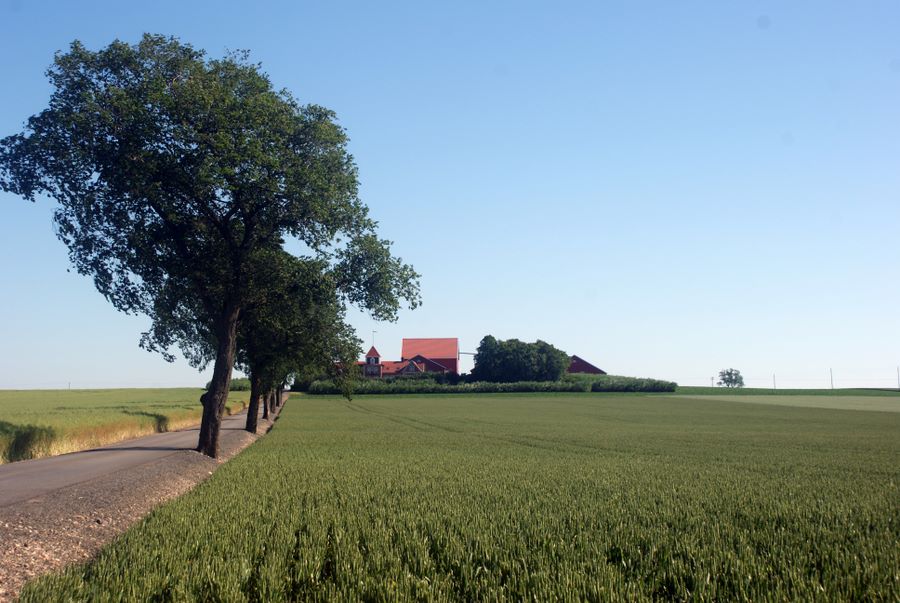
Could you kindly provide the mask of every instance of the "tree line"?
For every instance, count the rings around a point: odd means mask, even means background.
[[[524,342],[517,339],[499,340],[488,334],[481,341],[476,351],[474,367],[470,376],[470,381],[499,382],[530,382],[557,381],[562,378],[570,364],[571,358],[567,353],[542,340],[531,343]]]
[[[197,369],[213,364],[212,382],[202,397],[203,413],[197,450],[214,458],[218,452],[219,429],[234,367],[244,370],[251,379],[251,402],[247,428],[254,432],[259,400],[272,401],[289,373],[315,367],[341,379],[341,367],[354,366],[361,344],[344,318],[349,303],[368,311],[378,320],[395,320],[402,303],[413,309],[420,303],[418,273],[391,252],[391,242],[381,238],[358,194],[357,167],[347,149],[347,136],[332,111],[317,105],[299,103],[288,91],[275,89],[267,74],[242,51],[215,60],[176,38],[147,34],[136,45],[118,41],[96,52],[76,41],[56,57],[47,72],[52,88],[48,107],[28,119],[23,132],[0,139],[0,188],[34,202],[41,195],[57,201],[53,220],[76,271],[92,278],[97,289],[118,311],[149,316],[152,322],[139,344],[173,362],[176,347]],[[296,255],[285,250],[288,241],[304,250]]]

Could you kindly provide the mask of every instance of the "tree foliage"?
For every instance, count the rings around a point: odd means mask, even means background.
[[[475,364],[472,374],[472,380],[494,382],[539,381],[556,381],[562,377],[570,363],[569,355],[546,342],[539,340],[533,343],[528,343],[515,339],[501,341],[489,335],[483,338],[479,345],[475,358]]]
[[[344,310],[333,274],[322,261],[297,258],[281,250],[259,254],[253,280],[260,291],[258,298],[244,310],[238,334],[238,367],[251,376],[251,402],[246,429],[256,431],[256,410],[259,399],[267,392],[282,388],[292,373],[315,371],[329,375],[339,383],[342,377],[341,367],[353,365],[361,350],[361,342],[344,320]]]
[[[739,370],[731,368],[720,370],[718,375],[719,379],[717,385],[733,388],[737,388],[744,387],[744,380]]]
[[[332,112],[317,105],[300,105],[287,91],[274,89],[267,75],[241,51],[216,60],[174,38],[146,34],[137,45],[117,41],[94,53],[75,41],[67,53],[59,53],[47,73],[53,88],[48,108],[28,119],[24,132],[0,140],[0,188],[34,201],[40,194],[54,198],[59,204],[53,216],[59,237],[69,248],[70,259],[79,273],[91,276],[99,292],[120,311],[146,314],[152,321],[140,344],[172,360],[171,347],[178,346],[195,365],[211,358],[215,367],[210,388],[203,398],[204,412],[198,449],[214,457],[217,451],[218,429],[228,391],[242,312],[267,294],[251,282],[259,253],[279,251],[288,236],[297,240],[308,250],[308,258],[329,267],[339,299],[369,309],[377,319],[394,319],[403,299],[413,308],[419,301],[417,273],[390,253],[390,242],[379,238],[367,210],[357,196],[357,168],[346,148],[347,138]]]

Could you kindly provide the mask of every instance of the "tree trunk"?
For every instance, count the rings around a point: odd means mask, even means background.
[[[198,446],[196,450],[212,458],[216,458],[218,453],[218,444],[221,421],[229,392],[233,364],[235,359],[236,341],[236,335],[239,312],[238,307],[229,307],[217,322],[216,329],[218,344],[213,376],[209,389],[202,397],[203,409]]]
[[[263,395],[263,419],[268,419],[270,412],[270,406],[271,390],[267,390]]]
[[[256,433],[258,424],[259,406],[262,393],[262,381],[255,371],[251,371],[250,380],[251,387],[247,418],[245,429],[249,432]]]
[[[276,408],[280,408],[282,404],[283,400],[283,393],[284,391],[283,386],[279,386],[276,391],[275,404]]]

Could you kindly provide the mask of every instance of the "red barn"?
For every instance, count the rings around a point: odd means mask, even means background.
[[[567,370],[568,373],[578,373],[601,374],[605,375],[607,373],[601,369],[589,363],[576,355],[572,355],[570,365]]]
[[[446,371],[458,373],[459,365],[459,351],[458,338],[403,338],[402,343],[401,361],[417,360],[419,356],[432,363],[425,366],[425,371],[441,371],[434,364],[438,365]]]

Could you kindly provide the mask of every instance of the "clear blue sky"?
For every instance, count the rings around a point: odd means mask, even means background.
[[[722,367],[737,367],[752,385],[768,385],[776,372],[780,386],[827,386],[830,367],[837,386],[896,386],[900,341],[900,10],[898,2],[447,2],[142,2],[54,2],[0,0],[0,136],[20,131],[25,118],[45,107],[50,90],[43,73],[55,53],[77,38],[95,50],[116,38],[134,42],[144,31],[175,35],[217,57],[227,49],[249,49],[279,87],[338,112],[360,170],[362,197],[399,254],[422,273],[424,305],[393,324],[379,324],[355,312],[350,318],[368,345],[375,329],[378,348],[387,359],[399,357],[401,337],[458,336],[463,350],[474,351],[482,335],[548,341],[617,374],[674,379],[683,384],[703,384]],[[195,385],[206,380],[183,362],[170,365],[136,346],[147,319],[120,315],[96,292],[88,279],[69,272],[66,250],[52,233],[50,200],[34,205],[0,192],[0,388]]]

